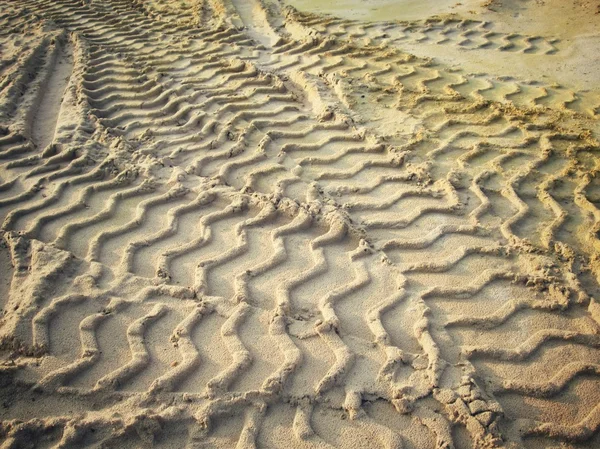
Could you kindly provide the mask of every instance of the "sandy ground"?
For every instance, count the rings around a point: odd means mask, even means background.
[[[600,158],[600,4],[584,0],[403,1],[229,0],[0,0],[0,448],[445,448],[600,448]]]

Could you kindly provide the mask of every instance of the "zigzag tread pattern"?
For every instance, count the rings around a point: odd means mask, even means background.
[[[17,54],[0,65],[0,220],[3,239],[0,281],[0,397],[0,447],[138,447],[142,445],[197,447],[305,447],[453,448],[458,447],[595,447],[600,441],[600,307],[597,302],[599,208],[597,140],[580,126],[594,122],[594,104],[567,89],[484,75],[468,75],[401,51],[402,41],[553,55],[561,43],[535,36],[501,35],[485,22],[452,19],[400,24],[363,23],[304,13],[268,0],[132,1],[0,0],[0,46]]]

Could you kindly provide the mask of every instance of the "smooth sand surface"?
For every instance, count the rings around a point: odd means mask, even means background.
[[[523,448],[600,448],[600,141],[600,8],[597,2],[581,0],[424,1],[208,0],[0,0],[0,448],[406,448],[410,449]]]

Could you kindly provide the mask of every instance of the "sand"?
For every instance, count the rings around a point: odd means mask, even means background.
[[[422,1],[208,0],[0,0],[0,448],[145,448],[591,448],[600,447],[600,158],[600,12],[597,2],[581,0]]]

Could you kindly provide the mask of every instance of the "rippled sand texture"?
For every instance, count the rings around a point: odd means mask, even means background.
[[[533,58],[559,73],[572,45],[551,35],[503,32],[501,26],[471,13],[404,22],[356,20],[302,11],[273,0],[80,0],[0,0],[0,219],[3,241],[0,253],[0,448],[486,448],[600,448],[600,183],[598,87],[556,83],[540,71],[539,78],[497,75],[496,58]],[[429,50],[440,52],[440,59],[415,55]]]

